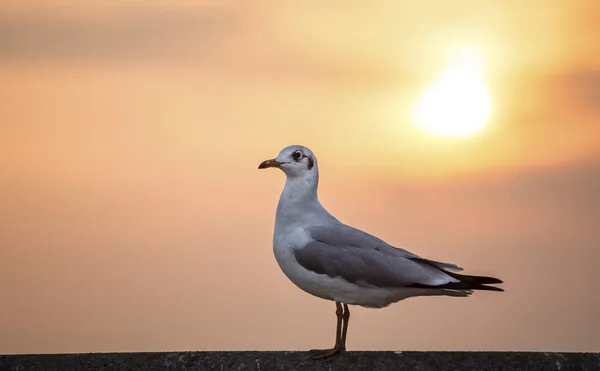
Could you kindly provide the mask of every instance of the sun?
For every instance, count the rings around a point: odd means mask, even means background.
[[[415,107],[413,118],[414,123],[423,130],[437,136],[446,137],[457,137],[472,134],[484,128],[491,115],[491,99],[490,94],[486,86],[483,71],[483,56],[477,49],[469,47],[458,47],[453,50],[451,62],[442,72],[437,81],[422,94]]]

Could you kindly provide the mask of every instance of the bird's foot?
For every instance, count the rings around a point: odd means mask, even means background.
[[[310,354],[312,359],[321,359],[328,358],[332,356],[341,354],[341,353],[345,352],[345,348],[339,347],[335,347],[331,349],[314,349],[309,351],[309,355]]]

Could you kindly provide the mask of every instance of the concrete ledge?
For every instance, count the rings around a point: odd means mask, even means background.
[[[57,354],[33,355],[0,355],[0,370],[22,371],[27,370],[63,371],[78,370],[143,370],[147,371],[164,370],[253,370],[259,371],[280,370],[365,370],[369,371],[388,370],[555,370],[563,371],[570,370],[600,370],[600,353],[544,353],[522,352],[349,352],[341,356],[326,360],[311,360],[306,352],[213,352],[206,352],[123,353]]]

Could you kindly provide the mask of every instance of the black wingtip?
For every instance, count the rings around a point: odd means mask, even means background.
[[[488,291],[505,292],[502,288],[486,285],[503,283],[503,281],[495,277],[479,276],[465,275],[440,269],[443,272],[449,276],[459,281],[460,282],[451,282],[447,284],[438,286],[431,286],[419,284],[412,285],[409,287],[420,287],[441,288],[459,290],[479,290]]]
[[[475,281],[481,284],[499,284],[503,283],[503,281],[499,279],[492,277],[487,277],[471,276],[477,279]]]
[[[497,287],[493,286],[482,285],[475,287],[472,289],[476,290],[493,291],[502,292],[506,291],[504,289]]]
[[[481,276],[465,275],[447,271],[442,269],[443,272],[451,277],[456,279],[462,282],[477,285],[496,284],[500,284],[504,282],[502,280],[494,277]]]

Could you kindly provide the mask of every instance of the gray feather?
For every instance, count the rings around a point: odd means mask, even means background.
[[[436,286],[458,281],[436,268],[436,264],[449,265],[445,263],[434,262],[429,264],[416,255],[405,250],[393,247],[380,239],[367,233],[340,223],[335,225],[309,227],[306,229],[314,241],[302,247],[295,250],[296,260],[305,268],[319,274],[325,274],[331,277],[340,277],[350,282],[364,286],[389,287],[404,287],[416,284]]]
[[[392,246],[379,238],[363,231],[341,223],[333,225],[321,226],[311,226],[306,229],[314,240],[321,241],[334,246],[340,246],[345,245],[358,247],[368,249],[372,249],[377,247],[382,251],[394,256],[398,256],[410,259],[420,260],[441,269],[446,269],[452,271],[461,271],[464,269],[454,264],[426,259],[419,256],[404,249]]]

